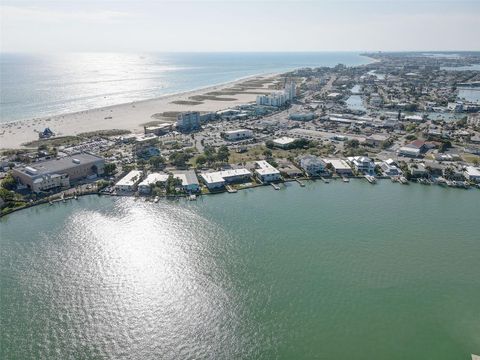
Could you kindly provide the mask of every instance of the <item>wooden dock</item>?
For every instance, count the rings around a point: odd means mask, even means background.
[[[305,187],[305,184],[298,179],[296,177],[295,180],[301,187]]]
[[[271,183],[271,186],[276,190],[280,190],[280,187],[277,185],[273,183]]]

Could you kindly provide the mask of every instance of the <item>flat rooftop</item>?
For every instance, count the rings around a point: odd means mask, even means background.
[[[166,182],[168,179],[169,175],[168,175],[164,173],[151,173],[138,185],[141,186],[148,186],[152,184],[154,184],[158,182]]]
[[[116,183],[116,186],[132,186],[136,184],[141,178],[142,174],[142,172],[138,170],[132,170],[126,175]]]
[[[16,170],[25,174],[32,177],[44,175],[64,172],[65,170],[80,166],[84,166],[86,164],[93,164],[99,161],[103,161],[103,158],[89,153],[78,153],[72,155],[50,160],[43,161],[30,164],[28,166],[17,168]]]
[[[177,171],[173,172],[173,176],[181,180],[183,186],[194,185],[199,185],[199,183],[196,175],[194,171],[192,170],[189,170],[185,171]]]
[[[220,183],[225,181],[230,178],[234,178],[240,176],[251,176],[251,172],[249,170],[242,168],[238,169],[232,169],[214,172],[206,173],[202,173],[201,175],[204,180],[208,183]]]

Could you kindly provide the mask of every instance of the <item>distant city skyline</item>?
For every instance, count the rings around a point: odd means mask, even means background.
[[[11,1],[4,0],[0,6],[1,16],[0,48],[2,52],[72,52],[99,51],[122,52],[199,51],[438,51],[480,50],[480,1],[431,0],[427,1],[356,0],[280,1],[238,1],[234,0],[214,1],[117,1],[107,0],[78,2],[66,0]]]

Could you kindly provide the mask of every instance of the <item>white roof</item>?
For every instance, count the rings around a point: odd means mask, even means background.
[[[168,179],[169,175],[162,173],[151,173],[138,185],[141,186],[149,186],[158,182],[166,182]]]
[[[118,186],[130,186],[134,185],[141,179],[142,173],[141,171],[137,170],[132,170],[115,184]]]
[[[198,185],[198,181],[195,172],[192,170],[186,170],[188,171],[183,171],[173,172],[173,176],[181,180],[183,186],[196,185]]]
[[[409,147],[407,146],[403,146],[405,147],[401,147],[399,150],[400,153],[417,154],[421,153],[420,152],[420,149]]]
[[[468,166],[467,168],[466,166],[466,173],[470,176],[480,177],[480,168],[476,168],[472,166]]]
[[[344,160],[340,159],[324,159],[325,162],[331,164],[335,170],[351,170],[351,168]]]
[[[280,172],[274,167],[266,161],[264,160],[260,160],[262,161],[256,161],[256,164],[258,168],[254,171],[261,175],[275,174],[279,174]]]
[[[233,130],[225,131],[225,134],[234,134],[246,132],[248,133],[253,131],[252,130],[246,129],[236,129],[238,130]]]
[[[264,175],[277,174],[281,173],[278,170],[272,167],[273,168],[263,168],[257,169],[254,171],[260,175]]]
[[[249,170],[242,168],[238,169],[232,169],[215,172],[206,173],[202,173],[201,176],[207,183],[222,183],[226,181],[224,180],[232,177],[245,176],[251,176],[251,172]]]
[[[283,137],[275,139],[272,141],[276,144],[283,145],[287,145],[292,143],[296,140],[294,138],[288,137]]]

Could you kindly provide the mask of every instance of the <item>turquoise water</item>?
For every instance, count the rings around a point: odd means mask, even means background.
[[[480,252],[479,217],[480,192],[411,184],[407,187],[384,180],[374,186],[359,180],[350,182],[308,183],[304,189],[293,183],[278,192],[269,187],[200,198],[197,202],[171,201],[147,203],[129,198],[85,197],[68,203],[35,207],[1,219],[0,270],[0,359],[63,359],[67,358],[146,359],[212,358],[221,359],[468,359],[471,353],[480,353],[480,282],[478,262]]]
[[[54,115],[153,98],[163,95],[185,91],[227,82],[252,75],[285,71],[297,68],[317,66],[334,66],[340,63],[351,66],[369,63],[369,59],[352,52],[314,52],[312,53],[172,53],[150,54],[100,53],[83,53],[40,55],[16,54],[0,54],[0,76],[2,84],[0,95],[0,122]]]

